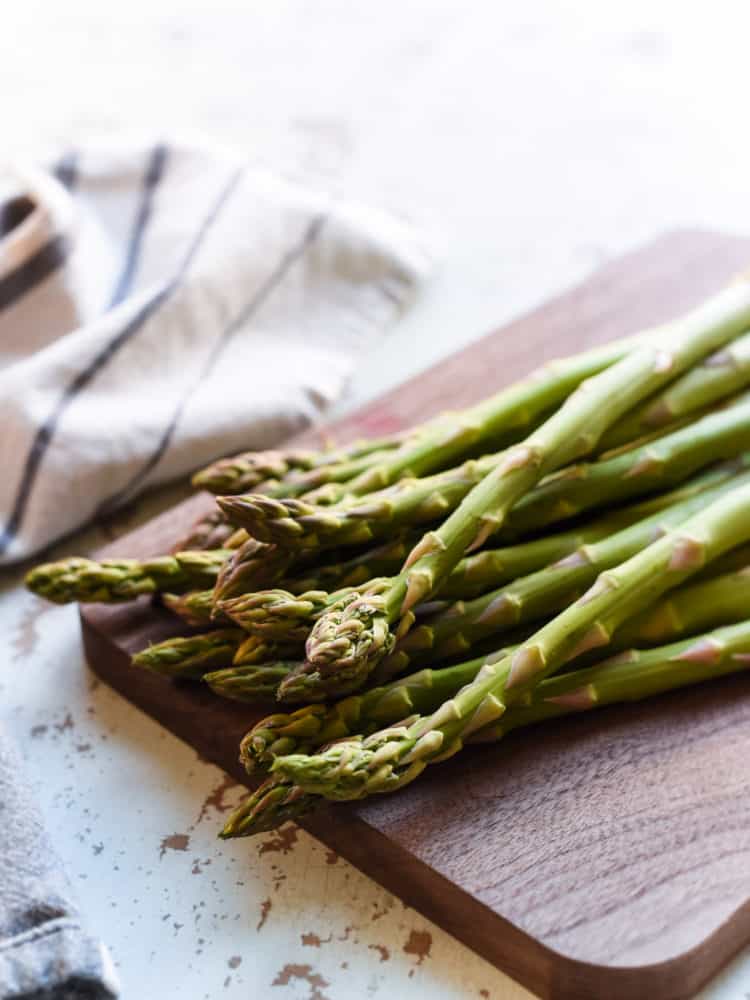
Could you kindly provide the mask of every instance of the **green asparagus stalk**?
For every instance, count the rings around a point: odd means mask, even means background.
[[[615,703],[639,700],[741,671],[750,669],[750,620],[742,622],[668,645],[647,650],[629,649],[586,669],[575,670],[546,679],[536,689],[530,704],[514,706],[500,719],[471,736],[470,742],[494,742],[516,728],[569,714]]]
[[[395,572],[399,569],[415,541],[415,535],[408,533],[386,542],[355,556],[323,564],[316,564],[304,570],[299,570],[300,575],[282,579],[284,589],[293,594],[298,595],[309,591],[320,590],[333,591],[366,583],[372,578]]]
[[[60,604],[74,602],[117,602],[133,600],[140,595],[210,586],[214,583],[220,568],[228,554],[226,550],[186,551],[145,560],[125,559],[110,559],[99,562],[81,557],[73,557],[35,567],[26,576],[26,586],[34,593],[52,602]]]
[[[275,698],[277,689],[292,667],[297,665],[297,661],[273,660],[275,661],[235,666],[227,666],[204,675],[204,680],[216,694],[228,699],[249,703]]]
[[[191,550],[206,550],[232,547],[227,543],[239,533],[235,525],[231,524],[220,509],[214,508],[196,521],[191,527],[188,533],[173,547],[172,552]]]
[[[468,452],[519,429],[526,429],[559,404],[586,379],[621,360],[636,342],[638,338],[629,338],[568,358],[549,363],[523,380],[504,389],[473,407],[460,413],[442,414],[408,435],[400,447],[385,455],[380,461],[349,481],[339,495],[363,496],[394,483],[405,476],[420,476],[460,459]]]
[[[393,791],[415,779],[428,765],[456,753],[471,734],[500,719],[507,707],[522,702],[543,679],[583,652],[608,645],[617,627],[727,550],[750,539],[750,485],[733,490],[616,568],[604,571],[585,594],[518,647],[512,655],[488,660],[474,680],[432,714],[409,725],[381,731],[360,741],[343,741],[318,754],[277,757],[272,768],[307,791],[336,799],[358,799],[372,793]]]
[[[314,462],[315,452],[307,450],[289,451],[269,450],[265,451],[248,451],[217,460],[193,475],[192,484],[195,488],[205,489],[211,492],[229,494],[251,489],[270,478],[281,480],[293,469],[309,469]]]
[[[277,641],[254,635],[247,635],[243,633],[242,639],[237,649],[232,665],[238,666],[267,664],[279,660],[300,660],[304,651],[303,644],[285,641]]]
[[[218,629],[213,631],[188,637],[174,637],[150,646],[134,655],[131,660],[134,665],[171,678],[188,679],[200,678],[209,671],[228,666],[232,663],[238,647],[244,636],[240,629]]]
[[[586,379],[622,359],[639,338],[628,338],[545,366],[522,381],[509,387],[461,414],[444,414],[410,434],[400,447],[389,453],[387,461],[369,469],[356,479],[347,482],[338,494],[329,492],[325,497],[326,505],[347,496],[359,497],[384,489],[404,477],[421,475],[460,456],[483,441],[489,441],[516,425],[527,426],[535,416],[545,413],[564,399]],[[317,515],[322,498],[319,492],[314,504],[294,500],[321,483],[312,475],[304,478],[280,496],[251,495],[247,497],[218,496],[218,504],[231,520],[247,527],[258,540],[302,543],[299,530],[287,525],[287,518]],[[478,467],[470,460],[448,474],[448,480],[431,479],[422,483],[423,490],[413,498],[417,524],[445,513],[457,488],[461,500],[461,483],[470,488],[483,477],[491,466],[491,460]],[[354,523],[342,533],[341,544],[365,543],[374,537],[364,524],[359,530]],[[452,496],[430,504],[430,495],[440,487],[447,488]],[[314,539],[309,539],[305,547],[318,548]],[[348,480],[348,473],[341,471],[340,482]],[[321,530],[325,533],[328,522],[321,520]],[[391,497],[387,496],[381,502],[388,505]]]
[[[480,641],[512,628],[545,618],[570,604],[586,590],[600,572],[626,560],[649,545],[652,541],[689,518],[716,499],[744,484],[750,485],[750,470],[742,475],[656,513],[595,542],[585,544],[556,563],[468,601],[461,600],[417,624],[397,643],[393,652],[383,659],[376,669],[376,677],[381,680],[396,676],[427,655],[446,659],[467,653]],[[313,664],[303,663],[284,680],[279,690],[279,698],[286,702],[315,700],[324,695],[337,692],[340,678],[322,676]]]
[[[184,594],[175,594],[165,593],[161,594],[161,602],[188,625],[192,627],[217,627],[221,625],[232,625],[230,618],[214,608],[213,597],[213,590],[189,591]]]
[[[648,651],[630,650],[588,669],[573,671],[544,680],[535,691],[530,704],[511,707],[501,718],[470,735],[467,743],[496,742],[515,728],[615,703],[641,699],[750,668],[750,622],[745,622],[706,635]],[[290,820],[298,820],[321,802],[321,797],[307,792],[282,775],[274,773],[233,812],[220,835],[224,838],[253,835],[273,829]],[[243,742],[242,760],[251,772],[258,762],[265,767],[273,759],[263,746],[263,756],[256,761],[249,734]],[[280,727],[278,735],[270,731],[282,748],[291,745],[299,749],[296,736],[282,736]],[[315,742],[321,733],[316,732],[312,738]]]
[[[741,545],[735,547],[713,562],[694,577],[692,582],[696,583],[705,579],[711,579],[741,570],[750,565],[750,545]]]
[[[342,592],[309,591],[296,596],[279,588],[245,594],[219,603],[219,610],[247,632],[267,637],[304,643],[315,620],[342,596]],[[347,588],[344,593],[350,594],[355,588]]]
[[[398,446],[404,435],[394,435],[386,438],[361,440],[340,448],[321,451],[278,451],[246,452],[216,461],[196,474],[192,481],[194,486],[215,493],[233,494],[260,487],[269,481],[273,483],[272,490],[289,491],[289,496],[329,482],[349,479],[368,468]],[[301,472],[308,474],[302,483],[295,483],[295,475],[298,479]]]
[[[750,333],[745,333],[726,346],[703,360],[700,364],[676,380],[663,391],[640,405],[624,417],[605,434],[600,443],[600,450],[616,448],[659,430],[747,388],[750,383]]]
[[[414,540],[413,535],[399,537],[353,557],[338,559],[323,565],[298,565],[299,560],[286,550],[256,542],[257,549],[249,544],[230,556],[220,572],[216,590],[216,602],[255,590],[267,589],[283,580],[284,589],[296,595],[315,590],[333,591],[367,582],[371,578],[396,571],[402,564]],[[299,575],[290,578],[283,576],[292,564]],[[263,557],[264,550],[268,558]]]
[[[288,821],[296,821],[325,801],[318,796],[309,795],[290,782],[276,776],[270,776],[256,789],[233,811],[219,835],[223,839],[253,835],[274,830]]]
[[[712,461],[730,458],[750,448],[750,397],[746,396],[725,409],[709,414],[685,427],[636,449],[603,460],[570,466],[543,482],[514,508],[509,520],[512,530],[521,534],[596,507],[678,483]]]
[[[339,603],[316,622],[307,644],[307,658],[322,675],[339,673],[346,682],[363,682],[377,663],[390,652],[396,639],[413,625],[413,608],[433,594],[467,550],[479,547],[502,526],[509,510],[547,474],[592,451],[604,433],[619,417],[735,336],[750,323],[750,279],[743,279],[674,324],[658,340],[631,352],[623,360],[583,383],[544,424],[523,442],[509,449],[503,461],[480,482],[436,531],[427,533],[409,556],[402,572],[385,584]]]
[[[685,585],[666,595],[627,621],[616,631],[613,641],[613,647],[620,648],[643,643],[662,643],[668,640],[696,634],[726,624],[733,624],[750,616],[750,564],[743,568],[714,578],[702,580]]]
[[[460,561],[440,589],[439,596],[444,599],[476,596],[495,586],[549,564],[569,554],[581,545],[606,536],[617,526],[627,522],[631,511],[625,510],[596,520],[591,524],[507,547],[479,552]],[[311,568],[308,576],[283,580],[284,588],[291,594],[297,596],[309,591],[322,590],[341,590],[351,587],[361,587],[374,578],[399,569],[409,551],[408,544],[404,540],[380,546],[383,555],[371,560],[369,553],[346,561]]]
[[[219,569],[214,587],[214,600],[217,604],[222,601],[246,592],[271,586],[287,572],[294,559],[293,554],[274,545],[269,545],[249,537],[245,542],[227,556]]]

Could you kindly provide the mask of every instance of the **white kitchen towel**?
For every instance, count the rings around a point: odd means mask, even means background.
[[[176,141],[86,148],[66,155],[51,172],[15,167],[15,181],[0,209],[0,564],[22,560],[100,513],[115,509],[146,487],[179,477],[220,455],[270,446],[313,421],[340,393],[355,362],[411,300],[427,268],[426,258],[408,228],[374,211],[314,193],[210,145]]]

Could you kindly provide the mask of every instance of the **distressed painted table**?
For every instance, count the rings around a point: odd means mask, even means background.
[[[677,225],[750,232],[750,135],[744,130],[745,92],[735,76],[743,61],[748,16],[739,4],[718,0],[710,52],[705,49],[705,16],[674,0],[637,0],[618,10],[583,0],[545,0],[507,12],[502,5],[467,5],[454,0],[370,4],[340,0],[216,3],[132,2],[117,8],[73,0],[64,7],[31,0],[5,13],[0,93],[5,149],[38,149],[110,128],[200,127],[291,173],[410,216],[438,250],[437,274],[419,306],[356,380],[342,408],[352,406],[585,275],[604,259]],[[75,608],[46,609],[17,588],[19,573],[3,573],[0,618],[6,645],[0,676],[0,713],[22,745],[41,806],[93,924],[110,946],[124,982],[124,996],[239,1000],[250,995],[290,1000],[347,1000],[351,997],[522,998],[525,991],[293,827],[255,843],[218,844],[214,831],[239,794],[215,769],[103,686],[97,686],[83,665]],[[167,491],[58,548],[55,554],[92,549],[177,499]],[[705,992],[713,1000],[743,1000],[750,995],[750,953]],[[18,39],[33,39],[34,60]]]

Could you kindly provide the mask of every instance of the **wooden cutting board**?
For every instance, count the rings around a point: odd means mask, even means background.
[[[750,677],[735,677],[631,706],[615,707],[512,734],[498,747],[472,749],[426,773],[416,784],[395,795],[336,807],[305,820],[305,828],[400,897],[541,996],[604,1000],[689,997],[750,937]],[[584,284],[475,344],[330,428],[338,440],[381,433],[421,420],[440,410],[469,404],[550,358],[567,354],[664,320],[699,301],[750,262],[750,241],[702,232],[678,232],[606,266]],[[262,712],[222,701],[198,685],[177,685],[129,667],[129,655],[149,642],[179,632],[174,619],[145,600],[125,607],[87,606],[81,614],[86,654],[95,673],[241,782],[252,784],[236,761],[239,738]],[[166,551],[211,501],[200,495],[110,546],[108,554],[148,555]],[[315,432],[296,440],[313,443]]]

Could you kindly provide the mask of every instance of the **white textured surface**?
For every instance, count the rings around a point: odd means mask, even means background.
[[[718,0],[708,7],[679,0],[631,0],[630,4],[543,0],[515,5],[448,0],[194,2],[130,0],[121,4],[26,2],[4,5],[0,95],[5,150],[35,151],[101,131],[168,127],[207,131],[288,172],[414,219],[440,253],[440,267],[420,306],[355,380],[347,406],[358,403],[590,272],[602,260],[675,225],[702,225],[742,232],[750,230],[750,134],[747,129],[746,41],[750,18],[746,3]],[[221,807],[236,801],[237,789],[221,794],[222,774],[91,678],[83,666],[74,609],[46,610],[16,588],[17,574],[6,574],[0,616],[8,647],[0,676],[0,701],[36,777],[40,802],[92,922],[111,947],[125,984],[124,997],[334,1000],[363,997],[521,998],[525,991],[303,834],[219,846],[214,837]],[[709,989],[710,1000],[743,1000],[750,992],[750,954]],[[106,527],[107,534],[130,526],[172,498],[162,494]],[[100,527],[58,551],[83,551],[105,539]]]

